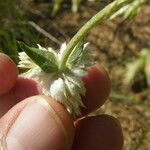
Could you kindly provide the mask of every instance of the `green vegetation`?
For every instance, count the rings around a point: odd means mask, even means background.
[[[133,19],[138,13],[143,5],[144,4],[149,0],[132,0],[134,1],[130,1],[132,2],[128,4],[123,7],[119,10],[112,16],[111,17],[110,19],[116,18],[118,16],[123,16],[125,20],[126,19]]]
[[[55,16],[58,12],[59,11],[64,0],[54,0],[54,3],[52,12],[52,16]],[[75,13],[77,12],[82,1],[83,0],[73,0],[71,1],[72,5],[72,12]]]
[[[143,50],[142,48],[140,55],[139,53],[139,57],[134,60],[134,61],[127,64],[127,68],[125,76],[125,84],[127,84],[129,86],[133,84],[135,77],[137,77],[140,72],[143,71],[146,78],[147,84],[150,89],[150,48],[144,48]]]
[[[17,64],[19,60],[18,55],[18,51],[20,51],[20,49],[18,49],[17,42],[17,40],[23,40],[29,42],[29,40],[35,43],[36,43],[38,38],[37,33],[35,33],[33,29],[28,25],[26,18],[23,13],[23,4],[19,4],[19,1],[15,0],[14,1],[10,0],[6,0],[4,1],[0,1],[0,9],[1,7],[0,16],[1,20],[0,21],[0,51],[5,53],[9,55]]]
[[[71,67],[76,64],[76,61],[78,57],[75,59],[74,55],[68,59],[71,54],[75,52],[77,46],[83,38],[86,40],[86,36],[93,27],[97,25],[101,22],[108,22],[109,26],[106,30],[109,28],[112,30],[114,21],[119,22],[130,25],[135,27],[133,22],[136,22],[136,31],[144,26],[148,22],[145,22],[140,18],[137,23],[135,17],[140,13],[142,13],[141,9],[146,8],[145,3],[149,4],[149,0],[110,0],[106,1],[102,0],[89,0],[94,3],[95,7],[98,3],[96,10],[100,7],[99,3],[105,2],[106,7],[105,7],[84,26],[80,28],[83,22],[79,21],[80,15],[84,17],[84,21],[89,17],[88,9],[86,7],[94,10],[91,15],[95,14],[94,6],[87,6],[83,4],[87,4],[90,1],[77,0],[73,0],[69,2],[62,0],[54,0],[53,3],[46,0],[42,2],[43,1],[34,1],[34,5],[45,3],[49,6],[45,13],[47,14],[43,14],[42,8],[38,8],[41,15],[37,16],[32,14],[26,14],[26,10],[24,9],[26,1],[12,0],[1,0],[0,3],[0,52],[6,53],[8,55],[14,60],[17,65],[19,61],[18,52],[23,51],[18,45],[18,41],[22,41],[32,47],[35,47],[37,43],[51,45],[55,48],[56,43],[58,47],[62,44],[60,41],[64,41],[64,37],[60,37],[59,33],[55,33],[56,29],[53,33],[52,22],[57,24],[57,31],[60,30],[66,34],[68,39],[76,32],[79,27],[80,29],[78,33],[73,37],[67,45],[67,49],[62,59],[59,67],[63,70],[66,65]],[[149,111],[150,104],[149,100],[150,78],[150,48],[149,41],[147,41],[143,44],[144,39],[143,33],[139,35],[143,37],[142,41],[140,39],[141,37],[137,37],[136,34],[131,33],[132,28],[126,31],[127,32],[124,36],[128,35],[127,38],[128,42],[122,46],[126,51],[121,55],[126,55],[123,57],[121,56],[117,58],[109,55],[114,52],[109,52],[108,49],[104,49],[99,46],[103,42],[109,45],[109,41],[105,38],[99,42],[98,37],[99,32],[106,33],[99,26],[100,30],[91,31],[95,37],[88,37],[88,39],[93,47],[98,49],[102,55],[100,58],[100,60],[104,58],[104,67],[105,65],[105,60],[110,73],[110,77],[115,78],[112,87],[112,91],[110,95],[110,100],[116,108],[116,104],[120,103],[126,106],[131,109],[137,106],[136,114],[140,113],[144,115],[146,114],[145,110],[148,109]],[[134,149],[138,149],[142,143],[143,137],[141,134],[141,138],[132,141],[131,147]],[[135,93],[132,86],[134,85],[143,89]],[[128,44],[132,38],[134,42],[133,49],[128,47]],[[68,22],[63,22],[63,16],[66,15],[65,17],[70,19]],[[21,72],[26,72],[29,68],[21,68]],[[124,33],[124,29],[121,25],[119,32]],[[78,18],[74,21],[72,23],[70,18],[72,17]],[[146,30],[142,30],[142,32],[149,32],[148,26]],[[136,78],[141,79],[141,75],[143,80],[138,80],[138,83],[136,83]],[[145,134],[149,129],[146,127],[143,134]],[[82,47],[76,56],[80,55],[80,51],[82,54]],[[73,9],[68,11],[67,12],[66,10],[68,7]],[[115,76],[112,72],[118,72],[119,73]],[[79,10],[80,6],[83,6],[84,6],[80,12]],[[115,44],[115,35],[112,39]],[[66,11],[65,13],[61,15],[61,11]],[[62,22],[58,21],[61,16]],[[47,28],[42,28],[40,25],[42,25]],[[67,65],[68,61],[73,62]],[[50,67],[45,66],[44,70]],[[85,12],[85,16],[80,13]],[[38,56],[35,61],[39,61]],[[118,29],[117,24],[114,28]],[[96,45],[92,45],[94,43],[99,43]],[[43,55],[38,55],[42,58],[43,58]],[[50,39],[49,43],[46,38]],[[140,22],[144,22],[142,26]],[[139,106],[143,111],[139,110]],[[53,8],[52,11],[48,8]],[[98,31],[95,36],[95,31]],[[120,65],[116,63],[121,62]],[[78,21],[80,22],[78,26]],[[52,33],[55,37],[51,35]],[[142,87],[139,86],[142,84]],[[69,15],[67,15],[69,11]],[[70,16],[70,12],[72,16]],[[42,18],[41,16],[45,16]],[[144,14],[142,17],[144,18]],[[112,36],[110,33],[110,37]],[[58,38],[60,38],[59,42]],[[95,40],[93,43],[93,39]],[[116,44],[120,44],[119,42]],[[136,46],[138,47],[136,50]],[[111,3],[109,2],[114,1]],[[132,22],[128,21],[131,20]]]

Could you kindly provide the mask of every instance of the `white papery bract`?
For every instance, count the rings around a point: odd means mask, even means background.
[[[22,53],[19,53],[20,62],[19,63],[19,67],[29,68],[28,72],[21,74],[26,78],[32,79],[36,81],[41,84],[43,94],[50,96],[55,100],[58,101],[63,104],[66,108],[73,116],[74,117],[80,115],[80,106],[84,107],[80,96],[85,94],[85,89],[83,81],[82,82],[81,77],[85,76],[87,73],[83,68],[83,61],[80,69],[80,65],[77,66],[79,67],[75,67],[64,72],[58,71],[60,72],[47,73],[43,71],[40,67],[33,62],[31,58],[29,58],[25,52],[20,52]],[[65,43],[63,44],[62,44],[59,52],[58,53],[51,48],[45,48],[38,45],[38,48],[41,50],[48,51],[52,52],[55,56],[58,63],[58,65],[60,61],[66,48],[66,43]],[[85,49],[86,47],[87,43],[84,47]]]

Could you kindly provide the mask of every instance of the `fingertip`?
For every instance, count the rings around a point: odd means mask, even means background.
[[[2,95],[10,91],[14,86],[16,82],[18,74],[18,71],[16,66],[14,62],[6,55],[2,53],[0,53],[0,95]]]
[[[82,78],[83,81],[85,85],[86,91],[85,96],[82,97],[83,102],[86,107],[81,109],[82,111],[82,115],[83,115],[87,114],[91,112],[97,108],[103,105],[107,99],[109,95],[111,88],[111,84],[110,79],[107,72],[104,69],[104,68],[99,65],[95,65],[91,67],[90,67],[86,70],[88,71],[88,75]]]
[[[71,117],[62,105],[53,100],[52,98],[44,96],[38,95],[40,96],[35,96],[28,98],[21,102],[17,105],[2,118],[4,122],[0,121],[0,131],[3,131],[2,135],[5,135],[8,149],[12,147],[15,149],[19,149],[24,148],[35,150],[44,150],[53,149],[57,150],[64,149],[68,150],[71,146],[73,141],[74,133],[74,127],[73,122]],[[9,124],[8,125],[8,129],[7,127],[5,123]],[[14,112],[18,112],[14,114]]]
[[[73,150],[100,150],[98,149],[107,150],[123,150],[123,135],[120,123],[119,122],[119,121],[111,116],[107,115],[99,115],[101,116],[89,117],[85,118],[77,122],[76,127],[76,133],[73,146]]]

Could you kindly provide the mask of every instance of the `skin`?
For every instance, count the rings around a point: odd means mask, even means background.
[[[7,145],[8,150],[22,150],[26,149],[31,150],[68,150],[76,150],[80,149],[85,150],[100,150],[98,149],[107,150],[123,150],[123,139],[122,130],[118,120],[110,116],[102,114],[94,117],[78,118],[78,120],[74,121],[66,110],[62,105],[55,101],[50,97],[43,96],[41,92],[39,84],[33,81],[25,79],[18,77],[18,72],[16,67],[12,60],[7,56],[3,54],[0,54],[0,121],[0,145]],[[82,114],[85,115],[100,106],[105,102],[108,97],[110,90],[110,82],[109,78],[107,74],[102,67],[96,65],[91,67],[92,68],[87,68],[88,72],[87,76],[83,78],[84,83],[87,90],[86,95],[82,98],[86,108],[81,110]],[[48,110],[39,103],[45,104],[45,102],[49,104]],[[52,107],[51,111],[47,111],[51,109]]]
[[[103,105],[108,97],[110,92],[111,86],[109,77],[107,73],[102,67],[98,65],[95,65],[87,69],[88,73],[89,74],[81,79],[84,81],[86,90],[86,93],[84,97],[82,97],[82,100],[86,107],[81,110],[82,111],[82,115],[85,115],[91,112],[97,108]]]

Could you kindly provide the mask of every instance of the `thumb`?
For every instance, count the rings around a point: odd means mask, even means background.
[[[0,146],[5,147],[9,150],[27,150],[25,149],[32,150],[61,150],[59,149],[69,150],[72,144],[74,132],[74,128],[72,119],[62,105],[56,102],[50,98],[43,96],[35,96],[27,99],[17,105],[4,116],[1,118],[0,123]]]

